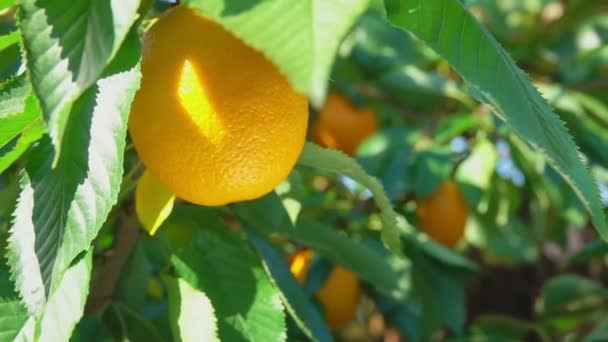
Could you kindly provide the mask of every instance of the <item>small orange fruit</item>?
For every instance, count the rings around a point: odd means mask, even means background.
[[[316,297],[322,305],[329,325],[333,329],[337,329],[354,318],[362,293],[360,282],[356,275],[341,266],[336,266],[332,270],[324,285],[316,291]],[[300,284],[305,282],[309,267],[315,253],[312,250],[305,249],[294,254],[290,262],[290,269]]]
[[[316,120],[313,124],[313,137],[315,141],[324,147],[341,150],[349,155],[353,155],[361,142],[372,134],[376,132],[378,124],[375,113],[369,108],[357,108],[344,96],[337,93],[333,93],[329,95],[324,108],[319,112]]]
[[[294,167],[305,142],[308,119],[307,98],[295,90],[279,69],[261,53],[249,46],[213,21],[184,6],[180,5],[170,10],[157,21],[145,35],[142,64],[142,82],[133,102],[129,122],[129,131],[139,156],[151,174],[178,197],[197,204],[213,206],[257,198],[269,192],[285,179]]]
[[[444,245],[452,248],[463,236],[468,216],[468,207],[460,190],[457,184],[453,180],[448,180],[444,182],[428,196],[418,203],[416,214],[419,225],[431,238]]]

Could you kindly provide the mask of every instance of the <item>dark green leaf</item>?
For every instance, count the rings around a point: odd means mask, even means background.
[[[600,257],[604,256],[608,254],[608,243],[601,240],[595,240],[590,242],[586,245],[579,251],[575,254],[571,256],[568,262],[569,265],[574,265],[583,263],[594,257]]]
[[[413,290],[415,298],[419,298],[421,302],[421,325],[422,335],[427,338],[440,327],[445,324],[449,329],[457,335],[462,335],[466,316],[466,303],[465,298],[464,285],[460,277],[447,270],[441,268],[435,263],[428,259],[424,256],[416,253],[413,258],[413,269],[412,274],[414,287]]]
[[[544,337],[543,341],[548,341],[548,336],[543,332],[533,323],[525,321],[512,317],[496,314],[485,314],[478,317],[472,325],[471,329],[475,335],[481,335],[486,336],[489,338],[495,338],[509,340],[523,340],[526,335],[531,332],[535,332],[542,335]]]
[[[349,238],[322,223],[306,219],[299,219],[295,228],[291,223],[283,205],[274,192],[258,200],[238,203],[233,206],[236,213],[248,224],[268,237],[274,234],[281,234],[313,249],[334,263],[344,266],[360,276],[365,281],[376,287],[378,291],[397,299],[403,299],[409,289],[409,264],[407,260],[394,257],[388,257]]]
[[[199,231],[196,241],[196,246],[181,250],[172,256],[171,261],[180,277],[209,297],[214,308],[218,319],[218,330],[220,339],[228,341],[283,341],[286,337],[285,317],[279,293],[267,276],[261,265],[258,257],[248,247],[246,243],[211,216],[211,220],[205,220],[204,230]]]
[[[313,305],[308,296],[294,277],[287,264],[278,252],[274,250],[272,246],[255,232],[247,229],[247,234],[252,243],[255,247],[259,255],[263,258],[265,266],[269,275],[280,289],[283,300],[288,311],[305,334],[314,341],[322,342],[333,341],[333,337],[326,323],[324,318],[315,305]]]
[[[397,226],[397,216],[382,186],[376,178],[369,176],[357,162],[340,151],[335,150],[325,149],[312,143],[307,142],[298,162],[299,165],[305,166],[341,174],[352,178],[369,189],[372,193],[381,213],[382,226],[382,230],[381,234],[383,242],[390,248],[393,253],[401,254],[399,234],[399,230]]]
[[[605,340],[608,336],[608,318],[605,318],[600,320],[589,334],[585,336],[582,340],[582,342],[599,342]]]
[[[548,318],[552,316],[557,317],[561,315],[565,315],[574,310],[579,310],[597,306],[598,308],[603,307],[608,299],[608,290],[598,283],[594,281],[577,275],[566,274],[551,279],[546,283],[541,294],[536,308],[539,315]]]
[[[449,177],[453,166],[450,156],[450,150],[443,148],[430,148],[425,150],[424,150],[415,155],[413,171],[414,189],[416,196],[423,198],[427,196]]]

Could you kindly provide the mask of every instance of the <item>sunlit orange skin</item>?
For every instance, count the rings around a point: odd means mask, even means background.
[[[337,93],[332,93],[328,97],[325,107],[319,112],[317,118],[312,127],[314,140],[321,145],[328,148],[340,150],[350,155],[354,154],[361,142],[377,131],[378,125],[376,115],[370,108],[357,108],[345,97]]]
[[[180,4],[166,13],[145,33],[142,66],[142,83],[132,104],[129,125],[130,134],[140,159],[152,175],[166,188],[181,198],[200,205],[215,206],[257,198],[270,192],[288,176],[296,163],[305,142],[308,123],[308,106],[306,97],[295,90],[279,69],[260,52],[247,45],[217,23]]]
[[[419,225],[428,235],[436,241],[448,247],[452,247],[456,245],[464,235],[465,227],[467,221],[469,209],[461,192],[457,184],[451,180],[444,182],[428,196],[418,203],[416,213]]]
[[[323,306],[328,325],[333,329],[339,328],[353,319],[360,301],[362,291],[359,279],[351,272],[340,266],[334,267],[325,283],[316,293],[316,297]],[[305,282],[309,266],[314,256],[314,251],[306,249],[295,253],[290,259],[290,269],[300,284]]]

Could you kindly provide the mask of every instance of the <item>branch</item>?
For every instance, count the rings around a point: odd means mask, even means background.
[[[117,227],[115,233],[115,242],[113,248],[102,257],[99,263],[94,267],[99,267],[99,271],[95,273],[92,281],[91,290],[87,301],[85,314],[96,314],[105,306],[112,297],[123,268],[137,242],[140,233],[140,229],[138,224],[134,218],[122,213],[119,218]]]

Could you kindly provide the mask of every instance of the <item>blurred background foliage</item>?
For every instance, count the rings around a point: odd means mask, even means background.
[[[366,171],[380,180],[397,213],[407,218],[402,248],[408,262],[391,257],[379,240],[380,216],[368,189],[348,177],[299,166],[275,193],[261,200],[264,205],[246,204],[205,210],[180,203],[155,236],[139,235],[123,265],[103,264],[120,242],[113,229],[117,222],[139,233],[134,217],[111,215],[95,242],[96,265],[93,286],[110,272],[118,285],[109,305],[100,314],[90,302],[88,315],[77,326],[73,340],[170,340],[169,302],[172,286],[164,277],[172,265],[180,272],[169,250],[187,250],[202,241],[196,218],[231,232],[248,235],[253,245],[231,257],[247,260],[250,251],[260,254],[270,272],[280,272],[296,253],[312,248],[316,253],[300,283],[310,299],[327,283],[335,263],[355,271],[362,284],[355,314],[334,330],[337,340],[360,341],[490,341],[539,340],[600,341],[608,339],[608,246],[599,240],[581,203],[560,176],[548,166],[544,158],[511,132],[491,111],[468,95],[467,87],[449,65],[416,38],[390,25],[378,12],[370,11],[361,17],[340,47],[331,78],[331,93],[340,98],[336,111],[357,112],[346,136],[333,136],[331,113],[313,112],[309,139],[352,154]],[[608,2],[599,0],[472,0],[464,1],[529,75],[568,127],[598,183],[604,205],[608,204]],[[0,241],[5,244],[9,220],[18,189],[18,175],[10,170],[0,175]],[[430,220],[441,226],[438,232],[420,230],[421,208],[447,182],[453,182],[458,193]],[[118,206],[133,211],[132,191],[142,168],[132,148],[127,153],[123,185]],[[0,52],[0,80],[15,72],[20,66],[18,44]],[[288,315],[288,340],[306,340],[309,335]],[[0,293],[7,297],[13,291],[4,262],[0,266]],[[456,224],[462,215],[466,222],[453,243],[434,243],[460,228]],[[0,17],[0,35],[9,32],[15,23],[6,14]],[[363,263],[361,255],[370,257],[385,256],[381,266]],[[280,223],[304,227],[293,232],[280,227]],[[221,259],[218,250],[207,255],[210,263]],[[312,300],[323,311],[323,299]],[[294,290],[292,283],[277,286]],[[439,198],[452,198],[446,191]],[[104,291],[92,289],[93,296]]]

